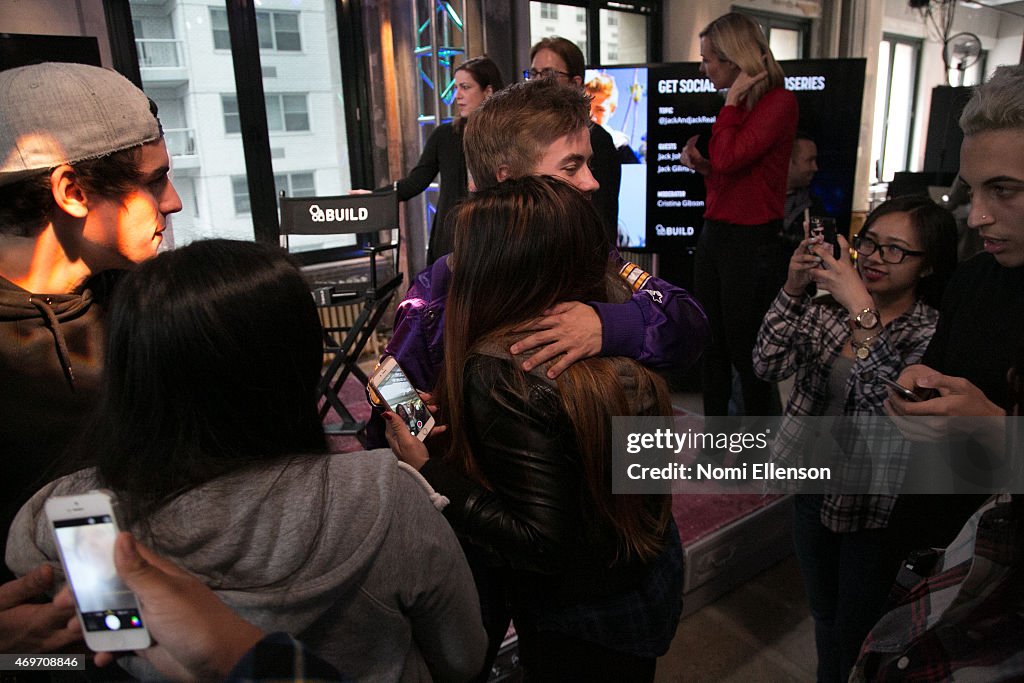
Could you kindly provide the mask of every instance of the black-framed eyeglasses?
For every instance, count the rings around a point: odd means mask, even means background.
[[[879,250],[883,262],[890,264],[899,264],[903,262],[907,256],[923,256],[926,252],[911,250],[895,245],[881,245],[869,236],[859,234],[854,236],[853,245],[858,254],[862,256],[868,256]]]
[[[550,68],[539,70],[531,68],[523,71],[523,76],[526,80],[545,79],[556,78],[560,76],[570,77],[570,73]]]

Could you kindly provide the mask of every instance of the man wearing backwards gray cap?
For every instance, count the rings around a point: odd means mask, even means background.
[[[128,266],[155,255],[167,225],[166,216],[181,209],[180,200],[168,177],[169,159],[155,111],[145,94],[114,71],[78,64],[45,63],[0,72],[0,445],[0,465],[4,474],[0,495],[0,538],[4,543],[10,519],[81,427],[84,416],[94,400],[103,351],[102,306],[104,290],[96,274]]]

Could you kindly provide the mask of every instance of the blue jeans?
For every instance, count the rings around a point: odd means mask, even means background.
[[[903,558],[887,529],[875,529],[844,533],[833,532],[821,523],[820,514],[823,495],[796,495],[795,502],[794,539],[797,557],[815,624],[815,636],[818,659],[817,678],[819,682],[846,681],[857,657],[864,638],[882,615],[887,597]]]

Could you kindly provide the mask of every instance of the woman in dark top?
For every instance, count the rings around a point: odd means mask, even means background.
[[[428,459],[425,446],[408,435],[395,416],[388,413],[388,438],[396,452],[451,501],[444,511],[472,560],[486,618],[493,626],[495,613],[505,614],[501,636],[511,614],[519,637],[520,655],[529,680],[652,680],[656,658],[668,650],[681,609],[681,551],[667,496],[611,494],[611,416],[670,415],[664,381],[633,360],[594,356],[574,363],[554,381],[546,378],[544,365],[527,374],[521,370],[521,359],[507,353],[520,325],[560,300],[605,300],[629,294],[605,291],[606,247],[601,219],[586,197],[558,179],[527,176],[472,195],[455,213],[456,241],[446,317],[444,372],[436,389],[443,422],[449,425],[451,444],[445,456]]]
[[[438,201],[429,239],[427,266],[440,257],[452,251],[453,239],[450,227],[446,225],[446,217],[453,205],[468,195],[468,177],[463,153],[462,130],[467,117],[492,93],[505,87],[502,77],[496,64],[489,57],[481,56],[466,61],[456,69],[454,76],[456,87],[455,102],[459,113],[452,122],[438,125],[431,134],[417,163],[407,176],[396,183],[399,201],[406,201],[422,193],[439,173],[441,177]]]

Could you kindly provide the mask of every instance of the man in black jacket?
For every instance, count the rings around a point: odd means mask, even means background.
[[[621,177],[621,161],[611,136],[601,125],[591,124],[589,128],[593,156],[590,161],[590,168],[600,187],[592,196],[592,200],[604,222],[610,245],[617,246],[619,192]],[[530,78],[551,78],[583,89],[584,57],[579,47],[568,39],[556,36],[543,38],[531,48],[531,69],[525,74]]]

